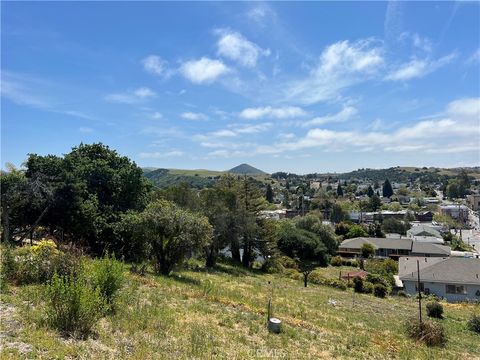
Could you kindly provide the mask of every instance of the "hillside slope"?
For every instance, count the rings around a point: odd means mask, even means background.
[[[477,334],[467,330],[465,322],[474,309],[472,305],[458,304],[445,304],[445,317],[442,321],[449,340],[444,348],[429,348],[407,338],[403,332],[403,323],[418,310],[415,299],[392,297],[386,299],[315,285],[304,288],[301,281],[250,271],[224,264],[208,273],[199,263],[191,262],[192,269],[175,272],[171,277],[155,276],[149,272],[146,277],[129,274],[127,283],[121,292],[117,311],[97,324],[94,335],[87,340],[67,340],[42,325],[42,300],[36,286],[13,287],[8,295],[2,295],[0,306],[2,319],[8,311],[9,322],[1,322],[2,347],[0,358],[40,358],[193,359],[252,359],[269,357],[291,359],[389,359],[393,358],[426,359],[480,359],[480,342]],[[269,282],[273,282],[273,315],[283,320],[283,332],[277,335],[268,333],[265,326],[267,305],[270,292]],[[329,304],[329,299],[336,300],[336,307]]]
[[[266,174],[266,173],[248,164],[244,163],[243,163],[227,171],[230,173],[237,174],[258,175],[262,175]]]

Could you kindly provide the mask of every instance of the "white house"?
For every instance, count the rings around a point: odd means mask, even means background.
[[[408,294],[415,295],[418,290],[417,285],[418,281],[417,260],[420,268],[420,290],[426,294],[434,294],[450,302],[471,301],[480,301],[480,259],[475,258],[455,257],[401,257],[399,260],[399,278],[403,283],[404,289]]]

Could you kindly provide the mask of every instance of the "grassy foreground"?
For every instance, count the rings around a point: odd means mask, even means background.
[[[440,321],[444,324],[449,341],[444,348],[429,348],[405,337],[402,323],[417,312],[417,303],[411,299],[394,297],[379,299],[369,295],[353,294],[352,290],[342,291],[328,287],[312,285],[307,288],[302,288],[302,282],[275,275],[267,275],[223,264],[214,271],[207,272],[202,268],[179,271],[167,278],[150,274],[144,277],[129,274],[120,296],[116,313],[101,320],[95,328],[95,333],[86,340],[65,339],[42,324],[42,302],[38,286],[10,287],[7,294],[2,295],[0,305],[1,324],[0,329],[1,359],[33,358],[48,359],[60,358],[135,359],[235,359],[268,358],[309,359],[317,358],[384,359],[392,358],[411,359],[480,359],[480,336],[466,329],[466,321],[474,310],[473,305],[459,304],[445,304],[445,319]],[[283,332],[277,335],[267,333],[265,325],[270,280],[274,285],[274,315],[283,321]],[[329,299],[338,301],[335,307],[328,303]],[[333,275],[338,270],[328,269]]]

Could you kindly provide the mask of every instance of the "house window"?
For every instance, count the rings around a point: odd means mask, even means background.
[[[446,284],[446,293],[449,294],[466,294],[466,290],[465,286],[461,285],[453,285],[448,284],[447,286]]]

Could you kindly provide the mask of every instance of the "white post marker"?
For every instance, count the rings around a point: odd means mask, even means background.
[[[281,331],[281,320],[277,319],[278,318],[270,317],[268,321],[268,330],[271,332],[276,333],[280,333]]]

